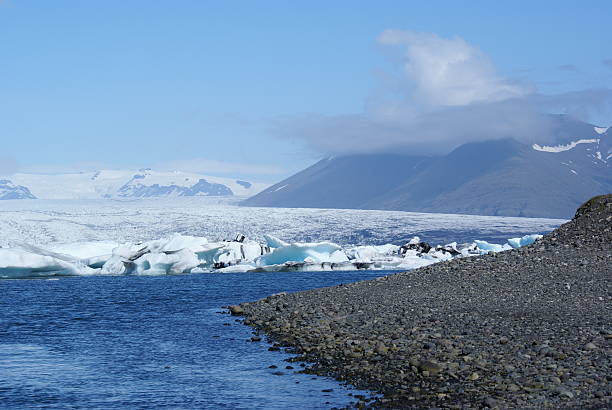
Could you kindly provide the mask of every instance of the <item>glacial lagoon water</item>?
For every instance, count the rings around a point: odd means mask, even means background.
[[[0,407],[5,408],[252,408],[326,408],[348,405],[352,400],[348,393],[359,393],[331,379],[297,373],[300,364],[283,361],[291,355],[267,350],[266,342],[250,342],[251,329],[235,321],[235,317],[223,312],[222,306],[261,298],[273,293],[333,285],[377,277],[389,272],[312,272],[233,274],[199,274],[168,276],[119,276],[67,277],[33,280],[0,280]],[[296,369],[284,369],[289,364]],[[283,375],[272,374],[281,370]]]
[[[20,280],[0,280],[0,408],[173,408],[328,408],[350,404],[352,390],[333,380],[296,373],[300,365],[286,363],[289,354],[268,351],[266,342],[248,343],[252,331],[221,310],[221,306],[254,300],[282,291],[295,291],[373,278],[388,272],[312,272],[168,275],[160,276],[89,276]],[[97,240],[136,241],[156,239],[176,233],[203,236],[214,239],[233,238],[238,231],[253,239],[261,239],[261,234],[268,233],[289,241],[331,241],[344,245],[402,244],[416,234],[434,245],[456,241],[460,243],[480,239],[495,243],[530,233],[546,233],[564,222],[559,220],[489,217],[380,211],[246,208],[225,204],[208,203],[206,198],[176,199],[169,201],[5,201],[0,212],[0,246],[13,246],[23,243],[44,247],[49,244]],[[284,369],[289,364],[297,369]]]

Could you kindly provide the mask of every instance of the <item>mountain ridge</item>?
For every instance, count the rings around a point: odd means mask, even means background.
[[[578,205],[592,196],[612,192],[612,136],[609,128],[598,127],[562,116],[556,116],[553,141],[527,144],[511,138],[467,143],[442,156],[434,157],[378,154],[364,155],[351,155],[325,159],[240,203],[246,206],[265,206],[370,209],[509,216],[569,218]],[[352,195],[338,194],[335,186],[347,186]],[[360,175],[373,175],[369,180],[360,181]],[[389,166],[388,156],[394,158],[393,167]]]
[[[41,199],[78,199],[123,198],[169,197],[180,196],[250,196],[266,188],[267,184],[247,182],[243,180],[176,171],[169,172],[155,171],[147,168],[138,170],[102,170],[87,172],[56,174],[37,174],[17,173],[5,178],[10,181],[31,191],[32,196]]]
[[[23,199],[37,199],[30,191],[26,186],[16,185],[11,181],[7,179],[0,179],[0,200]]]

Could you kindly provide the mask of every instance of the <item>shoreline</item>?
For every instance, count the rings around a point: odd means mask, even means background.
[[[605,408],[611,404],[612,336],[610,281],[612,273],[612,194],[594,198],[579,208],[575,218],[530,246],[496,254],[453,260],[373,280],[270,297],[234,307],[234,314],[245,314],[244,323],[264,332],[279,345],[288,347],[310,365],[305,371],[320,375],[330,376],[359,388],[381,393],[379,398],[361,401],[356,405],[381,407],[506,408]]]

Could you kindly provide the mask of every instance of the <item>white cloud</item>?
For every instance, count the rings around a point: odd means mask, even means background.
[[[166,161],[150,164],[132,164],[128,166],[119,167],[105,162],[82,162],[57,165],[53,164],[42,164],[23,167],[18,171],[26,173],[52,174],[67,173],[89,172],[104,169],[131,169],[150,168],[160,171],[179,171],[213,175],[242,176],[250,176],[279,175],[288,172],[280,167],[257,164],[242,163],[201,158],[193,158],[195,159]],[[4,174],[10,174],[16,171],[16,168],[11,168],[11,172],[4,172]],[[0,171],[4,170],[3,169],[0,162]]]
[[[605,89],[546,96],[537,94],[535,86],[506,78],[498,74],[490,58],[483,52],[459,37],[447,39],[434,34],[394,30],[387,30],[379,36],[378,43],[385,48],[400,49],[397,74],[386,73],[382,76],[385,81],[367,101],[363,113],[336,116],[308,115],[277,118],[272,125],[272,132],[279,136],[303,140],[316,151],[333,155],[388,151],[421,154],[431,154],[447,152],[466,142],[470,142],[511,137],[526,142],[548,142],[552,136],[551,119],[541,113],[552,112],[584,115],[588,110],[608,104],[612,99],[612,91]]]
[[[56,174],[71,173],[88,172],[103,169],[111,169],[115,168],[103,162],[95,161],[84,161],[82,162],[55,164],[37,164],[24,166],[20,167],[19,172],[39,174]]]
[[[378,43],[384,46],[398,46],[404,48],[402,66],[404,76],[408,83],[407,98],[417,111],[426,110],[442,106],[463,106],[475,103],[492,102],[523,96],[533,91],[531,87],[508,80],[498,75],[489,57],[480,50],[458,37],[446,39],[432,33],[420,33],[396,30],[387,30],[379,36]]]
[[[280,167],[265,165],[215,160],[200,158],[193,158],[195,159],[168,161],[152,165],[153,169],[164,170],[176,170],[188,172],[207,174],[247,175],[278,175],[287,172]]]

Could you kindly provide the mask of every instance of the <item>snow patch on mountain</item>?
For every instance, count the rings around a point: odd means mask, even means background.
[[[533,144],[532,147],[534,150],[544,152],[557,153],[571,150],[580,144],[586,144],[599,143],[600,139],[581,139],[579,140],[570,142],[570,143],[565,145],[549,146],[542,146],[537,144]]]

